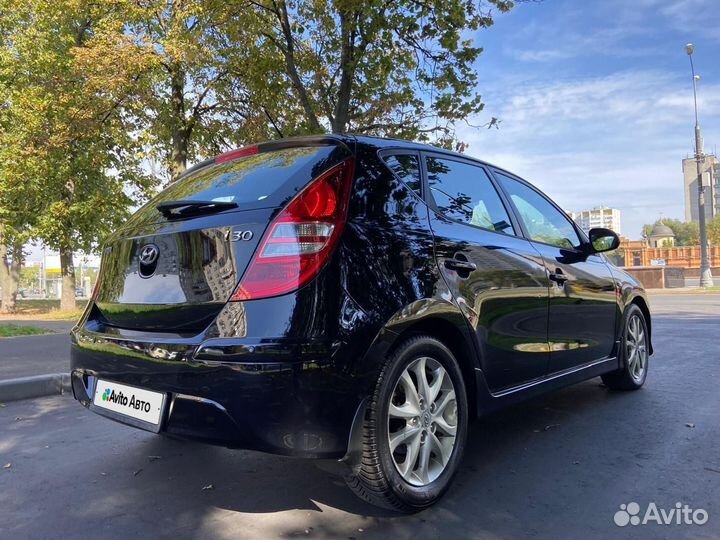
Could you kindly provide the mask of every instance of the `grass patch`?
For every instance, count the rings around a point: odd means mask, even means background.
[[[78,320],[87,304],[88,300],[76,300],[74,309],[66,310],[60,310],[60,299],[18,299],[16,303],[16,308],[14,312],[0,315],[0,320],[5,319],[40,320]]]
[[[16,303],[16,312],[21,314],[23,313],[32,314],[42,312],[49,312],[55,310],[59,310],[60,306],[60,299],[21,299],[19,298]],[[86,298],[81,300],[76,300],[75,304],[76,310],[82,311],[86,305],[88,301]]]
[[[79,309],[71,310],[53,310],[46,312],[36,314],[36,315],[27,317],[28,319],[45,320],[56,320],[60,321],[65,320],[70,320],[75,321],[79,319],[83,313],[84,307]]]
[[[5,337],[9,337],[31,335],[36,335],[50,333],[50,331],[43,328],[32,326],[21,326],[9,324],[0,324],[0,338]]]
[[[704,288],[700,287],[684,288],[673,288],[651,289],[649,291],[650,293],[655,294],[698,295],[709,294],[715,294],[720,293],[720,286],[714,285],[716,286]]]

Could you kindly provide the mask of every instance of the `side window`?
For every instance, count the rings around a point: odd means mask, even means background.
[[[421,179],[419,169],[418,157],[413,154],[384,154],[383,159],[388,166],[403,182],[421,197]]]
[[[500,173],[495,174],[510,196],[531,239],[535,241],[541,242],[564,248],[579,248],[582,242],[567,216],[556,208],[543,196],[535,190],[516,180]]]
[[[430,192],[440,212],[452,219],[489,230],[509,234],[515,234],[510,219],[504,206],[488,175],[483,168],[457,161],[428,156],[426,160]]]

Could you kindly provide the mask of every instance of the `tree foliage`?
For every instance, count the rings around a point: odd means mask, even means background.
[[[675,219],[661,219],[652,224],[647,224],[643,226],[643,237],[647,238],[654,227],[661,222],[672,230],[675,235],[675,245],[680,246],[696,246],[700,244],[699,237],[699,227],[698,222],[693,221],[689,222],[685,222]],[[707,236],[709,244],[720,245],[720,214],[707,222]]]
[[[61,253],[66,305],[74,304],[73,250],[90,251],[127,216],[130,208],[144,198],[159,180],[148,172],[159,163],[167,178],[176,179],[188,163],[249,142],[283,136],[334,131],[430,140],[445,147],[464,148],[456,139],[455,126],[483,109],[475,64],[482,50],[475,41],[475,32],[493,24],[492,11],[508,11],[514,3],[507,0],[158,0],[0,0],[0,242],[4,246],[0,276],[12,281],[10,262],[22,260],[22,246],[28,239],[39,239]]]
[[[664,218],[658,220],[652,224],[647,224],[643,226],[642,233],[644,238],[648,238],[653,228],[658,225],[662,224],[670,228],[673,232],[675,236],[675,245],[680,246],[692,246],[699,245],[699,231],[697,222],[686,222],[676,219],[668,219]]]
[[[708,240],[711,244],[716,245],[720,245],[720,215],[716,215],[712,220],[708,222],[707,227]]]
[[[241,8],[221,0],[120,0],[115,3],[115,17],[121,24],[106,28],[96,38],[91,46],[96,82],[101,87],[113,80],[115,64],[117,57],[131,59],[136,67],[137,75],[132,86],[133,99],[126,109],[142,123],[141,136],[152,159],[162,163],[170,178],[175,179],[185,170],[188,161],[217,154],[230,147],[241,145],[249,140],[264,139],[272,136],[265,107],[272,103],[273,107],[282,111],[288,93],[277,84],[271,98],[261,91],[280,79],[280,72],[262,66],[269,61],[263,56],[253,21],[245,17]],[[259,76],[258,69],[262,69],[264,79],[252,96],[248,91],[246,81]],[[247,62],[246,56],[256,58],[256,63]]]
[[[482,49],[474,44],[472,33],[493,23],[489,6],[505,12],[513,6],[512,2],[500,0],[478,3],[461,0],[318,0],[304,1],[282,0],[249,0],[253,16],[260,30],[261,55],[271,54],[282,58],[282,67],[303,113],[302,123],[294,129],[313,132],[352,132],[426,140],[434,133],[439,144],[451,147],[455,141],[454,124],[482,110],[483,106],[477,88],[478,76],[474,65]]]
[[[13,14],[13,22],[3,21],[6,28],[0,61],[0,84],[4,92],[4,105],[0,116],[3,129],[0,133],[0,198],[3,202],[3,224],[41,239],[50,247],[60,252],[63,270],[63,305],[74,305],[74,283],[72,256],[74,250],[91,250],[99,239],[125,219],[133,200],[130,194],[144,192],[153,182],[142,170],[133,120],[123,112],[124,84],[132,79],[133,64],[115,60],[116,85],[95,86],[89,72],[86,51],[97,29],[109,25],[117,25],[108,6],[83,0],[3,0],[0,11]]]

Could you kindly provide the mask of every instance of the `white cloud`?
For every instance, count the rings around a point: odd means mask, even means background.
[[[682,78],[663,72],[650,70],[614,73],[606,76],[570,80],[520,81],[514,76],[511,84],[493,83],[496,91],[484,94],[488,110],[501,119],[500,130],[482,131],[463,128],[459,136],[470,143],[469,154],[502,166],[532,181],[568,210],[579,210],[603,204],[620,208],[623,213],[623,234],[638,237],[643,223],[654,221],[660,215],[683,218],[684,213],[682,184],[681,159],[692,153],[693,131],[692,95],[689,77]],[[709,84],[702,87],[699,98],[701,122],[717,126],[720,119],[720,85]],[[720,130],[705,131],[706,151],[711,151],[712,142],[720,143]]]
[[[572,50],[564,49],[546,49],[544,50],[527,50],[513,51],[511,54],[515,56],[518,60],[529,62],[546,62],[569,58],[575,54]]]
[[[720,40],[720,27],[718,23],[718,16],[720,12],[720,7],[717,0],[636,0],[638,7],[652,9],[665,18],[667,23],[678,31],[687,32],[689,37],[693,36],[706,39]]]
[[[526,36],[525,43],[529,43],[532,48],[518,49],[510,45],[505,51],[512,57],[523,62],[547,63],[561,60],[595,55],[616,58],[640,58],[662,53],[662,49],[649,46],[626,46],[622,43],[631,38],[650,33],[648,29],[633,23],[626,25],[619,25],[609,28],[603,28],[585,33],[574,31],[563,31],[561,39],[553,39],[551,32],[558,30],[550,28],[543,29]],[[535,48],[537,42],[550,42],[556,45],[550,48]],[[569,21],[558,21],[559,26],[574,26]]]

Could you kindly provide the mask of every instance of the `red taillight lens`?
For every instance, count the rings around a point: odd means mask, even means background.
[[[227,152],[216,157],[214,161],[219,164],[234,160],[239,158],[257,154],[259,150],[257,146],[249,146]]]
[[[338,241],[345,223],[354,166],[353,160],[349,159],[328,170],[314,180],[289,203],[270,225],[230,301],[248,300],[281,295],[300,288],[311,280],[326,263]]]

